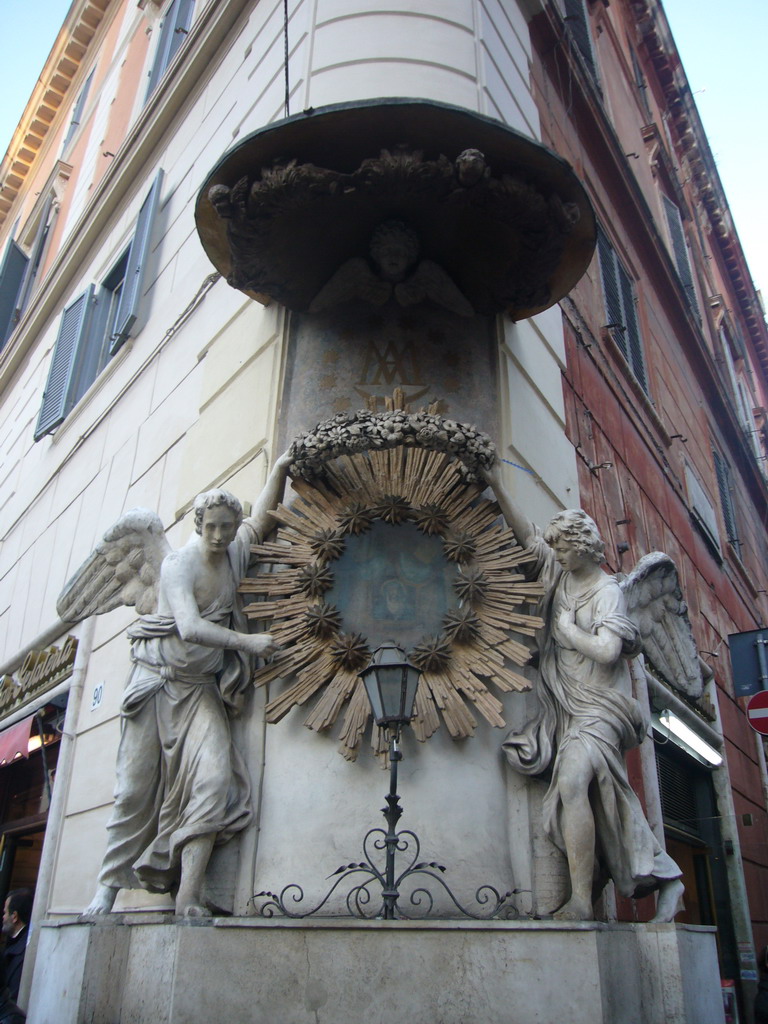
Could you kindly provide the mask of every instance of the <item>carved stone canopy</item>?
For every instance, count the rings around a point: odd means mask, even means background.
[[[437,268],[479,314],[507,311],[516,320],[546,309],[565,295],[585,272],[595,246],[595,220],[585,192],[569,165],[542,145],[495,120],[455,107],[427,101],[388,99],[321,108],[272,124],[248,136],[219,162],[202,187],[196,203],[196,226],[208,256],[230,284],[262,302],[277,300],[292,310],[306,311],[339,269],[355,261],[374,284],[380,269],[370,258],[371,239],[383,223],[402,221],[419,241],[418,267]]]

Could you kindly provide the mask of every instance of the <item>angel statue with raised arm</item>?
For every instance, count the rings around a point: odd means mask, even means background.
[[[593,901],[609,876],[623,896],[638,898],[658,889],[655,922],[671,922],[678,911],[683,889],[680,869],[661,847],[646,820],[639,800],[629,783],[623,754],[642,742],[648,725],[632,693],[628,659],[645,650],[653,660],[666,659],[667,672],[698,673],[698,659],[674,565],[667,555],[656,552],[646,557],[623,583],[601,569],[605,548],[594,522],[582,509],[559,512],[542,532],[531,523],[504,490],[497,461],[485,474],[502,512],[519,543],[532,551],[529,573],[545,585],[540,610],[544,625],[538,637],[538,712],[519,734],[509,734],[502,745],[507,761],[515,771],[534,777],[548,772],[551,781],[543,801],[544,831],[567,858],[571,887],[570,898],[553,916],[564,921],[593,920]]]
[[[58,611],[64,621],[76,621],[124,605],[135,606],[140,617],[129,629],[132,667],[121,704],[121,737],[117,756],[115,802],[108,828],[108,843],[96,892],[85,914],[109,914],[121,887],[174,893],[176,914],[189,917],[209,916],[202,897],[204,877],[214,844],[225,842],[251,822],[250,789],[245,766],[231,739],[229,716],[240,711],[256,657],[267,657],[277,649],[269,634],[249,634],[236,589],[251,563],[251,545],[259,543],[272,527],[270,512],[282,499],[290,457],[285,453],[276,462],[250,517],[244,519],[240,501],[224,489],[200,493],[194,503],[195,533],[181,550],[171,551],[158,516],[144,509],[129,510],[111,529],[59,596]]]

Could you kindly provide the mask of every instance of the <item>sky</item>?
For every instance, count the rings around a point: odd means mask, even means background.
[[[768,304],[768,200],[762,189],[762,177],[768,175],[768,134],[763,120],[768,96],[768,0],[670,0],[664,0],[664,7],[707,135],[754,281]],[[0,63],[0,153],[4,153],[70,5],[70,0],[0,0],[3,16],[3,59]]]
[[[768,174],[768,135],[764,122],[768,92],[768,2],[762,0],[684,0],[663,0],[666,13],[725,190],[729,205],[756,287],[762,290],[764,303],[768,306],[768,197],[762,189],[762,177]]]

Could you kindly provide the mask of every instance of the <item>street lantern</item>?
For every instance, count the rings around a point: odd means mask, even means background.
[[[374,881],[380,885],[382,901],[377,916],[387,920],[397,919],[401,884],[408,879],[417,875],[421,884],[411,895],[412,905],[427,904],[429,910],[433,905],[432,893],[423,884],[429,880],[439,884],[462,915],[479,920],[489,920],[504,911],[508,916],[514,909],[507,903],[514,891],[501,893],[493,886],[484,884],[477,889],[475,899],[482,913],[474,913],[459,902],[442,877],[446,868],[434,861],[419,860],[420,840],[412,829],[397,830],[397,824],[403,812],[397,791],[398,765],[402,758],[399,743],[401,726],[409,724],[414,715],[415,699],[421,671],[407,661],[405,654],[392,640],[375,650],[368,667],[360,672],[377,727],[388,730],[389,750],[390,786],[382,812],[387,824],[386,832],[381,828],[370,829],[363,839],[363,860],[341,865],[331,877],[334,881],[326,895],[310,910],[298,910],[297,905],[304,899],[304,889],[295,883],[288,884],[278,893],[264,890],[253,897],[267,897],[259,912],[270,918],[275,912],[294,918],[308,917],[320,911],[340,884],[347,878],[363,876],[346,896],[346,904],[349,911],[361,917],[369,917],[365,910],[372,898],[368,888]],[[397,854],[407,852],[408,866],[399,872],[396,868]],[[385,853],[383,870],[375,854],[382,849]]]
[[[376,724],[380,727],[397,727],[410,722],[413,717],[415,700],[420,674],[420,670],[408,662],[404,653],[393,641],[388,641],[375,651],[369,664],[360,674],[364,684]]]

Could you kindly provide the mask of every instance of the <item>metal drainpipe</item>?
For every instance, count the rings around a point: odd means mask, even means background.
[[[44,846],[37,881],[28,942],[19,994],[19,1003],[24,1008],[28,1007],[39,937],[39,923],[47,913],[54,867],[59,846],[64,814],[71,781],[75,738],[87,668],[91,653],[97,618],[93,616],[83,623],[69,690],[69,695],[56,772],[56,780],[49,809]]]

